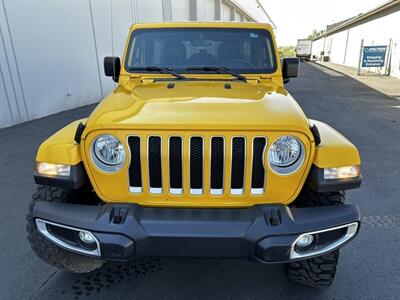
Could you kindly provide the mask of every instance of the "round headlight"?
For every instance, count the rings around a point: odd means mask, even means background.
[[[282,136],[273,143],[270,147],[268,157],[270,164],[277,167],[282,168],[288,167],[294,165],[299,159],[302,153],[302,146],[300,141],[296,138],[292,136]]]
[[[122,143],[115,137],[111,135],[101,135],[95,139],[92,148],[92,157],[97,167],[103,170],[112,172],[118,170],[122,166],[125,161],[126,156],[124,147]]]

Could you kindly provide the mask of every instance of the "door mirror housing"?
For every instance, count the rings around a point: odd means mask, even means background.
[[[290,78],[294,78],[298,76],[299,66],[299,62],[300,62],[299,58],[285,58],[283,59],[282,60],[282,74],[284,83],[288,83],[290,79]]]
[[[120,71],[121,68],[120,59],[119,57],[104,57],[104,71],[106,76],[108,77],[112,77],[114,81],[118,83],[119,79]]]

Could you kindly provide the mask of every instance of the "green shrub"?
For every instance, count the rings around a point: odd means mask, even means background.
[[[295,51],[295,47],[291,46],[287,47],[279,47],[279,53],[281,58],[291,57],[295,57],[296,55]]]

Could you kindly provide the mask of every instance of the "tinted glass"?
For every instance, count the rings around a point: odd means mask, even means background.
[[[131,37],[125,64],[126,69],[131,72],[135,72],[131,68],[136,68],[153,66],[164,67],[170,67],[179,72],[184,72],[189,73],[184,68],[191,67],[200,67],[204,66],[225,67],[241,73],[273,73],[276,69],[276,60],[271,35],[267,30],[241,29],[191,28],[164,28],[162,29],[143,29],[134,31]]]

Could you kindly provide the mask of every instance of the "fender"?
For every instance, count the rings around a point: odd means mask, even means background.
[[[328,125],[320,121],[310,120],[310,126],[315,125],[318,129],[320,134],[321,142],[316,148],[313,164],[319,168],[326,168],[346,166],[355,165],[360,165],[361,161],[359,153],[357,149],[351,142],[338,132],[334,129]]]
[[[71,166],[70,176],[64,177],[63,176],[47,175],[40,174],[36,171],[34,175],[34,181],[38,184],[61,187],[69,189],[78,189],[86,183],[88,182],[87,175],[83,165],[80,150],[80,145],[75,142],[75,136],[79,124],[86,123],[86,119],[82,119],[71,123],[54,134],[40,145],[37,155],[36,160],[38,162],[57,164],[67,165]]]
[[[36,159],[37,162],[45,162],[49,163],[71,165],[76,165],[83,161],[82,160],[80,152],[80,145],[74,141],[75,134],[79,123],[86,123],[87,118],[75,121],[66,126],[54,134],[49,138],[42,143],[39,148]]]
[[[342,135],[325,123],[313,120],[310,120],[310,126],[316,126],[319,132],[321,142],[316,148],[312,167],[306,182],[314,191],[321,192],[331,192],[359,188],[362,180],[362,175],[353,178],[335,179],[326,180],[324,177],[324,168],[333,168],[351,166],[358,166],[362,163],[357,148],[348,140]]]

